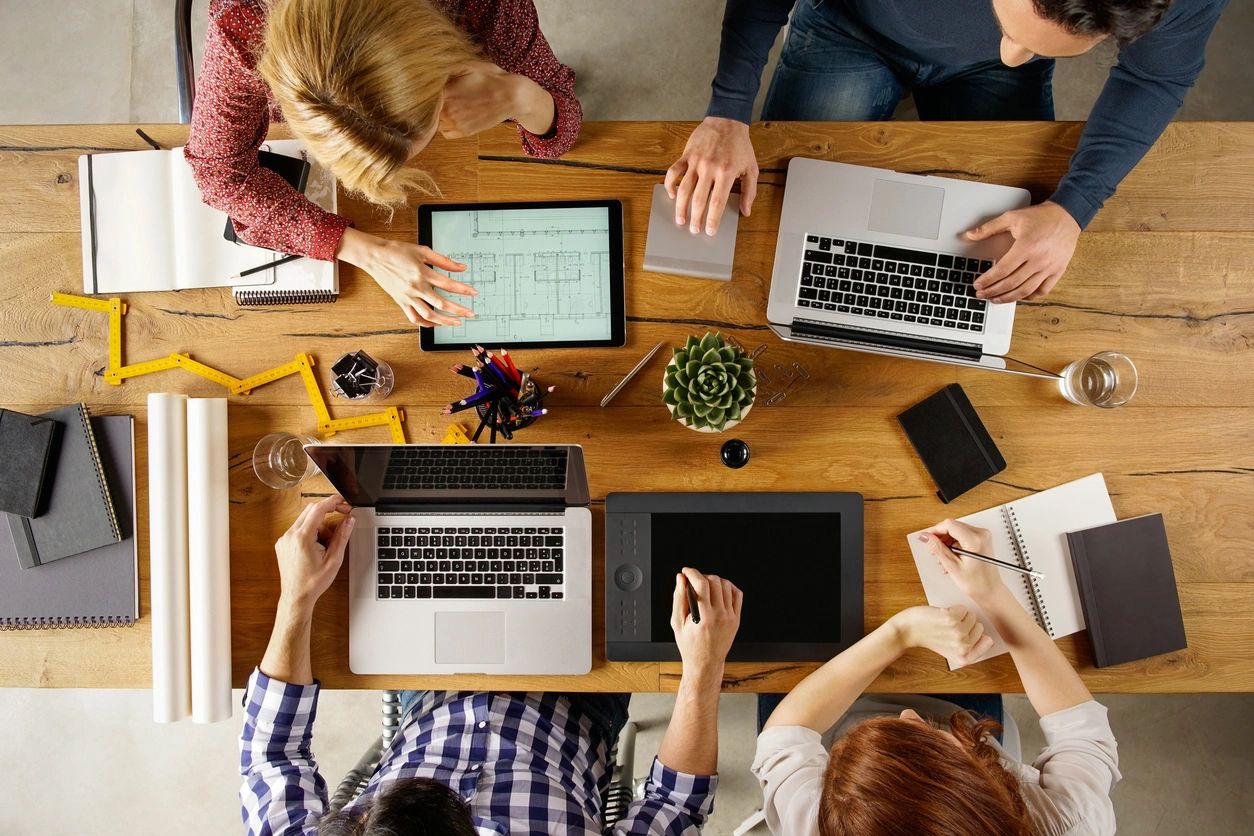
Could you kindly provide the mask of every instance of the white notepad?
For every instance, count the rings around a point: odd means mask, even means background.
[[[239,279],[231,278],[242,271],[283,257],[281,253],[224,239],[227,215],[205,204],[181,148],[167,150],[135,151],[84,155],[79,158],[80,205],[84,293],[110,294],[244,285],[279,292],[337,290],[335,264],[303,259]],[[311,172],[312,198],[329,211],[335,211],[335,183],[316,166]],[[300,156],[300,144],[294,140],[267,142],[263,148],[290,156]]]
[[[1052,639],[1072,634],[1085,628],[1079,594],[1065,533],[1116,522],[1114,511],[1102,474],[1097,473],[1009,503],[962,517],[959,521],[991,531],[993,543],[991,557],[1043,573],[1040,579],[999,568],[1005,585]],[[930,605],[940,607],[962,605],[975,612],[994,643],[988,652],[975,662],[1005,653],[1008,649],[982,612],[940,568],[926,545],[918,540],[919,531],[908,534],[908,542]]]

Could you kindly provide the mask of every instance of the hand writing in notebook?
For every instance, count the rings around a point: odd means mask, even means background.
[[[370,274],[401,308],[411,323],[421,326],[461,325],[460,317],[474,317],[474,311],[444,297],[437,290],[473,296],[478,294],[471,286],[438,272],[435,268],[456,272],[464,271],[466,266],[428,248],[411,242],[384,239],[350,227],[345,230],[336,252],[337,258],[355,265]]]
[[[958,588],[969,597],[977,601],[1004,584],[996,567],[981,561],[955,554],[948,546],[955,545],[965,550],[991,556],[993,549],[993,541],[989,531],[947,518],[919,535],[920,541],[926,544],[943,572],[951,577]]]
[[[280,609],[304,616],[311,615],[315,603],[330,585],[340,568],[354,523],[352,517],[344,517],[335,525],[327,519],[332,513],[348,514],[353,509],[338,495],[333,495],[305,507],[290,528],[277,542],[275,548],[280,575]]]

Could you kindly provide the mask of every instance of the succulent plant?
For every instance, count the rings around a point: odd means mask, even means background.
[[[753,360],[737,347],[728,344],[716,333],[706,333],[700,340],[690,335],[683,348],[676,349],[665,375],[663,400],[672,410],[673,417],[685,426],[722,432],[728,422],[739,421],[752,404],[756,393],[756,378],[753,368]]]

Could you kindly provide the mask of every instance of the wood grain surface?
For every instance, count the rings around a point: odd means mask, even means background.
[[[610,491],[849,490],[866,498],[866,628],[924,599],[903,535],[940,518],[965,514],[1096,471],[1104,472],[1120,518],[1161,511],[1166,518],[1190,648],[1154,659],[1096,671],[1083,633],[1058,642],[1096,692],[1254,691],[1254,361],[1254,209],[1254,123],[1178,123],[1171,126],[1083,236],[1068,274],[1048,299],[1019,306],[1011,355],[1051,370],[1105,348],[1125,351],[1139,364],[1142,385],[1131,405],[1111,412],[1072,406],[1044,381],[782,343],[766,329],[764,317],[787,160],[806,156],[1020,186],[1044,200],[1065,170],[1080,124],[762,123],[752,128],[763,176],[752,216],[741,220],[733,280],[727,283],[646,274],[641,270],[651,189],[681,150],[691,123],[589,123],[572,153],[557,162],[528,159],[506,127],[463,141],[436,140],[417,162],[437,177],[443,201],[615,197],[625,204],[628,346],[623,349],[521,352],[520,362],[559,391],[548,402],[553,411],[518,440],[583,444],[594,502],[594,600],[600,600],[603,578],[603,500]],[[154,390],[220,397],[222,388],[177,369],[110,385],[100,376],[106,362],[106,317],[49,304],[51,291],[82,292],[76,159],[81,153],[148,149],[132,126],[0,127],[0,377],[3,406],[33,413],[81,399],[98,414],[127,413],[137,416],[141,619],[134,628],[0,632],[0,686],[145,687],[150,686],[145,400]],[[343,352],[363,348],[393,364],[398,384],[387,404],[405,408],[410,441],[438,442],[448,424],[438,407],[464,394],[446,353],[422,354],[414,331],[368,275],[344,265],[341,302],[331,306],[239,308],[223,289],[128,295],[125,362],[139,362],[179,351],[240,378],[311,352],[325,393],[327,365]],[[233,673],[240,686],[263,653],[279,588],[271,546],[305,502],[330,490],[320,477],[284,493],[265,488],[251,473],[251,447],[267,431],[313,431],[314,416],[296,377],[230,399]],[[753,447],[751,465],[734,472],[718,463],[719,438],[690,432],[670,421],[658,397],[663,360],[658,358],[604,410],[598,401],[650,346],[717,329],[761,353],[758,366],[786,396],[775,405],[760,404],[736,433]],[[594,610],[594,671],[586,677],[355,677],[347,667],[347,581],[341,576],[317,607],[313,667],[326,688],[429,687],[649,691],[676,688],[679,665],[605,662],[601,608]],[[1010,465],[1002,474],[946,507],[896,424],[895,414],[951,381],[962,383]],[[951,673],[936,656],[911,652],[872,685],[878,691],[1016,691],[1022,688],[1007,657]],[[728,690],[785,692],[815,665],[729,665]],[[408,241],[415,237],[416,212],[388,214],[341,194],[342,211],[364,229]],[[186,137],[182,126],[143,126],[156,141],[173,148]],[[387,441],[386,427],[343,435],[361,443]],[[328,400],[335,418],[378,411]],[[797,363],[810,375],[784,387]]]

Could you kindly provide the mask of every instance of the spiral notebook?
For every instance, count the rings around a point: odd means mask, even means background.
[[[960,518],[961,522],[990,530],[993,540],[991,557],[1043,573],[1040,579],[999,568],[1005,585],[1048,635],[1055,639],[1086,629],[1081,601],[1065,533],[1107,524],[1117,521],[1102,474],[1097,473],[1003,505]],[[995,643],[979,661],[1007,652],[1008,648],[981,611],[939,567],[926,545],[918,541],[918,531],[908,535],[908,542],[930,605],[941,607],[962,605],[975,612]]]
[[[124,415],[97,417],[91,419],[104,469],[111,487],[112,499],[121,527],[122,541],[27,570],[20,566],[15,554],[8,519],[0,515],[0,629],[39,629],[131,625],[138,617],[133,417]]]

